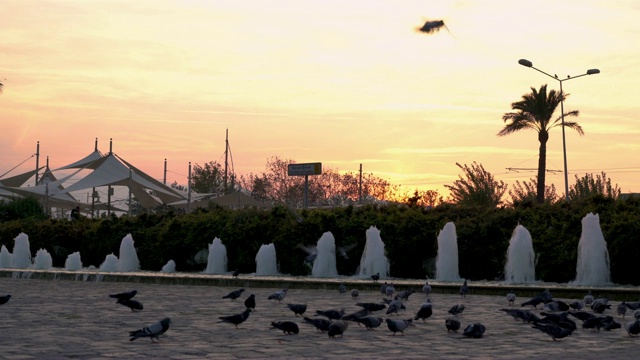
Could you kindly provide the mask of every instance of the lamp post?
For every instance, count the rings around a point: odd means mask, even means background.
[[[560,92],[562,96],[561,101],[561,121],[564,164],[565,195],[566,202],[569,202],[568,178],[567,159],[566,145],[565,132],[565,128],[563,99],[564,97],[562,83],[565,81],[588,75],[596,74],[600,73],[600,69],[589,69],[586,73],[579,75],[573,77],[569,75],[565,79],[561,79],[556,75],[551,75],[546,72],[534,67],[531,61],[525,59],[521,59],[517,62],[521,65],[535,70],[560,82]]]

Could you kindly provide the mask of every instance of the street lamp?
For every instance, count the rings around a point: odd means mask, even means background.
[[[556,75],[552,75],[539,69],[534,67],[531,61],[525,59],[521,59],[517,62],[521,65],[535,70],[556,80],[560,82],[560,91],[562,95],[564,95],[562,85],[563,81],[565,81],[588,75],[596,74],[600,73],[600,69],[589,69],[586,73],[579,75],[573,77],[568,75],[566,79],[561,79]],[[567,202],[569,202],[568,177],[567,160],[566,144],[565,135],[565,128],[563,100],[564,96],[561,97],[561,114],[562,136],[563,147],[564,167],[565,189],[565,197]]]

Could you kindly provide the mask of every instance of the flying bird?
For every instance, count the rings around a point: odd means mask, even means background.
[[[114,294],[110,294],[109,297],[114,298],[118,300],[129,300],[133,298],[137,293],[137,290],[131,290],[133,291],[118,293]]]
[[[143,305],[141,302],[131,299],[120,299],[115,303],[117,303],[130,308],[132,312],[133,311],[139,311],[143,310]]]
[[[149,337],[153,343],[154,339],[159,340],[159,336],[165,333],[169,328],[171,321],[169,318],[164,318],[158,322],[135,331],[130,331],[130,342],[138,338],[145,337]]]
[[[298,244],[298,248],[306,252],[308,254],[307,255],[304,260],[304,264],[309,266],[313,266],[313,264],[316,258],[318,253],[317,246],[315,245],[310,245]]]
[[[237,326],[247,320],[251,311],[251,309],[244,309],[246,310],[242,313],[229,316],[225,316],[219,317],[220,321],[217,322],[219,323],[223,323],[221,322],[234,324],[237,329],[239,327]]]
[[[222,297],[224,300],[224,298],[228,298],[234,301],[242,295],[242,294],[245,290],[244,288],[240,288],[240,289],[233,291]]]
[[[334,337],[339,334],[342,338],[345,331],[346,331],[348,327],[348,322],[346,321],[338,320],[330,324],[328,331],[328,336],[330,337]]]
[[[251,294],[244,302],[245,307],[248,309],[255,310],[256,303],[255,300],[255,295],[253,294]]]
[[[284,289],[277,291],[269,296],[268,299],[269,300],[277,300],[280,302],[286,297],[288,290],[286,287],[285,289]]]
[[[303,315],[305,311],[306,313],[307,307],[307,305],[305,304],[287,304],[287,307],[296,315],[294,316]]]
[[[297,324],[293,322],[289,321],[286,321],[282,322],[273,322],[271,323],[272,327],[283,331],[283,333],[288,335],[291,334],[298,334],[299,332],[299,328]]]
[[[0,296],[0,305],[5,304],[8,302],[11,297],[11,295],[10,294],[6,294],[8,295]]]
[[[428,20],[420,27],[416,27],[416,31],[421,32],[428,34],[433,34],[439,31],[443,28],[447,29],[447,31],[449,31],[443,20]]]

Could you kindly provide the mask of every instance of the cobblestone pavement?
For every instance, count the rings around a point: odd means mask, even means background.
[[[237,302],[221,297],[238,288],[198,286],[0,278],[0,295],[11,294],[10,302],[0,306],[0,358],[8,359],[107,358],[201,359],[268,358],[389,358],[482,359],[551,358],[609,359],[614,357],[637,358],[640,354],[640,339],[628,336],[625,330],[603,331],[597,332],[580,328],[570,337],[556,341],[529,325],[516,321],[498,309],[508,306],[504,297],[477,295],[470,295],[463,299],[458,295],[432,294],[433,316],[424,322],[418,321],[402,335],[393,336],[385,325],[370,331],[352,322],[342,338],[330,338],[304,322],[286,307],[287,302],[308,304],[307,316],[313,316],[316,310],[340,309],[344,307],[347,314],[359,310],[355,302],[380,302],[382,295],[377,291],[361,291],[357,300],[332,290],[305,290],[291,289],[281,304],[266,297],[278,289],[248,288]],[[485,337],[478,339],[464,338],[460,333],[447,333],[444,324],[448,308],[457,303],[463,303],[467,307],[459,317],[463,327],[474,322],[486,325]],[[171,328],[155,344],[144,338],[129,342],[128,332],[156,322],[164,317],[171,317]],[[238,329],[228,323],[218,323],[218,317],[240,313],[244,310],[244,299],[251,293],[256,295],[257,308]],[[144,304],[144,311],[133,312],[109,298],[108,294],[138,289],[136,299]],[[425,298],[422,293],[414,293],[406,303],[407,312],[388,316],[381,311],[379,317],[413,318]],[[287,320],[299,322],[300,334],[286,335],[270,326],[270,322]],[[630,320],[628,315],[625,321],[612,310],[605,312],[623,324]]]

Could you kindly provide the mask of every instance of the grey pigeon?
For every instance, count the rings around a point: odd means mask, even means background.
[[[583,301],[574,301],[569,304],[570,308],[571,308],[575,310],[580,310],[585,307]]]
[[[598,298],[600,299],[595,299],[591,304],[591,309],[595,312],[600,314],[604,313],[605,310],[611,308],[611,306],[608,302],[608,298]]]
[[[586,306],[590,306],[593,302],[595,300],[593,295],[592,295],[591,291],[587,291],[589,292],[584,296],[583,301],[584,305]]]
[[[133,291],[118,293],[114,294],[110,294],[109,297],[114,298],[118,300],[129,300],[133,298],[137,293],[137,290],[131,290]]]
[[[626,302],[626,306],[631,310],[638,310],[640,307],[640,301],[635,301],[637,302]]]
[[[428,297],[429,297],[432,291],[432,289],[428,282],[429,281],[426,281],[422,288],[422,292]]]
[[[305,304],[287,304],[287,306],[293,313],[294,311],[295,316],[302,315],[307,309],[307,305]]]
[[[617,308],[617,314],[622,316],[624,319],[627,310],[627,306],[624,300],[623,302],[618,305]]]
[[[568,314],[580,320],[584,321],[591,318],[595,317],[595,315],[591,313],[584,311],[569,311]]]
[[[244,304],[247,309],[255,310],[256,303],[255,300],[255,296],[256,295],[252,294],[244,301]]]
[[[346,287],[344,283],[341,283],[338,288],[338,292],[341,294],[345,294],[346,292]]]
[[[393,283],[389,283],[391,284],[388,284],[385,290],[385,293],[388,298],[392,298],[395,292],[395,287],[394,289]]]
[[[455,304],[457,305],[453,305],[448,311],[449,314],[456,316],[460,314],[464,311],[465,307],[465,305],[463,304]]]
[[[534,297],[529,300],[521,304],[522,307],[527,306],[532,306],[537,309],[537,306],[542,303],[544,303],[543,299],[539,297]]]
[[[636,319],[640,319],[640,310],[635,310],[634,313],[634,318]]]
[[[269,296],[268,299],[271,300],[277,300],[280,302],[286,297],[288,290],[286,287],[285,289],[284,289],[277,291]]]
[[[0,305],[5,304],[8,302],[11,297],[11,295],[10,294],[6,294],[8,295],[0,296]]]
[[[547,303],[554,300],[553,299],[552,295],[549,290],[550,289],[546,289],[538,295],[545,303]]]
[[[351,250],[356,247],[357,244],[352,244],[350,245],[344,246],[340,246],[336,247],[336,253],[338,254],[346,260],[350,259],[347,253]]]
[[[343,320],[352,321],[356,321],[361,318],[370,315],[370,311],[366,309],[362,309],[356,312],[346,315],[345,315],[340,319]]]
[[[337,320],[330,325],[328,329],[328,336],[330,337],[334,337],[339,334],[342,338],[345,331],[346,331],[348,327],[348,323],[347,321]]]
[[[386,295],[386,289],[388,285],[389,287],[389,285],[386,281],[385,283],[381,285],[380,290],[382,294]]]
[[[596,317],[590,318],[584,321],[583,322],[582,327],[585,329],[595,329],[599,332],[601,328],[605,327],[605,322],[609,322],[613,321],[613,318],[609,316],[599,316],[601,317]]]
[[[350,294],[351,294],[352,299],[357,299],[359,295],[359,291],[356,289],[352,289]]]
[[[313,318],[303,317],[303,320],[308,323],[314,326],[317,330],[322,331],[328,331],[329,327],[332,323],[331,321],[326,319],[320,318]]]
[[[466,297],[467,293],[468,295],[469,289],[468,284],[466,279],[465,279],[463,284],[460,288],[460,293],[461,297]]]
[[[324,316],[331,320],[336,320],[341,319],[345,312],[344,308],[342,308],[342,309],[338,311],[339,310],[318,310],[316,311],[316,315]]]
[[[471,338],[481,338],[484,334],[486,329],[484,325],[480,323],[473,323],[475,324],[468,325],[463,332],[463,336],[465,336]]]
[[[562,327],[553,323],[534,323],[532,327],[538,329],[543,332],[547,334],[555,341],[558,339],[564,338],[572,334],[572,330]]]
[[[246,289],[242,288],[231,292],[221,298],[228,298],[234,301],[242,295],[242,294],[245,290]]]
[[[414,319],[415,320],[421,319],[424,321],[423,322],[433,314],[432,307],[430,300],[427,300],[427,302],[421,305],[421,306]]]
[[[372,330],[380,326],[384,320],[380,317],[368,316],[364,316],[366,317],[361,317],[355,320],[357,322],[364,325],[365,326],[367,330]]]
[[[357,303],[356,305],[368,310],[369,311],[374,312],[372,311],[377,311],[382,310],[386,308],[386,305],[384,304],[372,303]]]
[[[217,322],[219,323],[223,323],[221,322],[234,324],[237,329],[239,327],[237,326],[247,320],[251,311],[251,309],[244,309],[246,310],[242,313],[229,316],[225,316],[219,317],[220,321]]]
[[[237,278],[239,275],[240,274],[239,269],[236,268],[232,274],[233,279],[234,278]]]
[[[393,336],[394,335],[398,332],[400,332],[403,336],[404,334],[404,330],[405,330],[411,325],[412,321],[411,319],[407,320],[399,319],[393,319],[387,318],[386,321],[389,330],[393,332]]]
[[[604,327],[603,328],[607,331],[613,330],[616,329],[621,329],[623,325],[617,322],[611,317],[608,317],[612,320],[610,321],[604,321],[603,323]]]
[[[409,299],[410,295],[414,293],[416,291],[412,290],[404,290],[406,291],[402,291],[395,297],[401,300],[405,300],[405,301]]]
[[[143,305],[141,302],[131,299],[118,299],[117,303],[130,308],[132,312],[133,311],[139,311],[143,310]]]
[[[445,325],[447,329],[448,332],[452,331],[456,332],[460,329],[461,325],[460,321],[456,319],[452,318],[449,318],[445,320]]]
[[[373,281],[376,282],[380,279],[380,274],[378,273],[375,274],[370,276]]]
[[[309,246],[302,244],[298,244],[298,248],[306,252],[308,254],[307,255],[304,260],[304,264],[308,266],[313,266],[313,264],[317,256],[317,248],[314,244]]]
[[[506,297],[507,301],[510,306],[513,306],[516,300],[516,295],[514,291],[512,290],[511,290],[507,293]]]
[[[388,307],[386,313],[388,315],[393,313],[398,314],[398,312],[404,308],[405,308],[403,304],[399,299],[392,300]]]
[[[273,322],[271,323],[272,327],[283,331],[283,333],[288,334],[298,334],[299,332],[299,328],[297,324],[293,322],[289,321],[285,321],[283,322]]]
[[[169,318],[164,318],[158,322],[135,331],[130,331],[130,342],[138,338],[145,337],[149,337],[153,343],[155,339],[159,340],[159,336],[165,333],[169,328],[171,321]]]
[[[636,319],[636,320],[629,322],[625,325],[625,329],[629,335],[630,336],[637,336],[640,332],[640,319]]]

